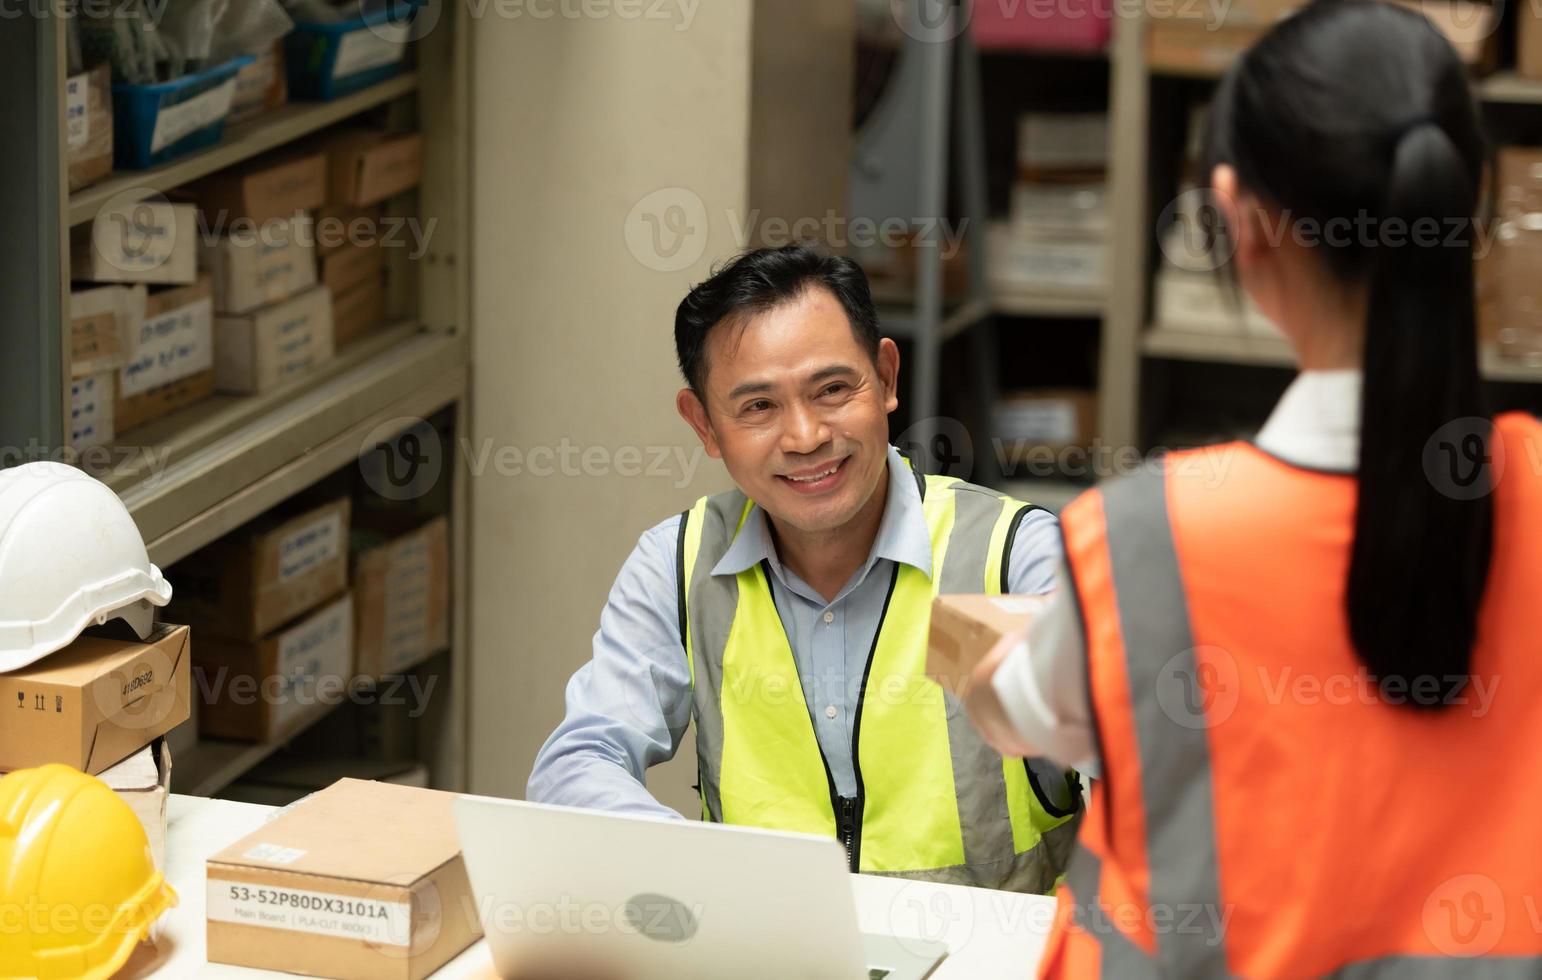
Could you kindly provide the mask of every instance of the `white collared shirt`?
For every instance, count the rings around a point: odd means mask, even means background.
[[[992,683],[1018,733],[1042,755],[1094,777],[1101,775],[1087,691],[1085,642],[1077,607],[1068,595],[1069,579],[1062,568],[1055,594],[1031,629],[1028,640],[1013,650],[996,671]],[[1362,373],[1356,370],[1304,371],[1290,385],[1254,441],[1260,449],[1296,466],[1354,473],[1358,463]]]

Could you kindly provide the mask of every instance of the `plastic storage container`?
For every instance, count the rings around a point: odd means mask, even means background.
[[[290,99],[330,100],[372,85],[400,73],[405,63],[414,18],[419,4],[410,0],[391,0],[387,8],[336,23],[298,22],[284,40]]]
[[[235,88],[235,77],[240,68],[254,60],[251,56],[243,56],[166,83],[112,85],[115,166],[121,169],[142,169],[157,165],[220,141]]]

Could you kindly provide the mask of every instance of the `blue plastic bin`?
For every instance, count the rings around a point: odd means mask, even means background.
[[[362,16],[334,23],[298,22],[284,40],[287,81],[290,99],[327,101],[372,85],[398,74],[403,70],[413,19],[421,3],[416,0],[389,0],[386,7]]]
[[[240,68],[256,59],[251,56],[241,56],[204,70],[169,82],[150,84],[116,84],[112,86],[114,122],[114,163],[119,169],[144,169],[216,143],[221,139],[233,89],[233,79]],[[228,82],[231,90],[222,94],[218,90]]]

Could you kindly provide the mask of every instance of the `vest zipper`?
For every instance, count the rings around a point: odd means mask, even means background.
[[[862,824],[865,811],[865,786],[861,770],[859,745],[861,724],[865,703],[865,694],[879,641],[882,635],[889,607],[898,580],[899,566],[896,562],[894,568],[864,669],[853,718],[851,752],[854,779],[856,784],[856,795],[855,799],[841,798],[841,804],[850,804],[851,819],[848,830],[849,838],[847,846],[850,868],[853,873],[860,873]]]
[[[849,797],[839,797],[838,822],[838,835],[845,848],[851,870],[856,871],[858,858],[855,853],[856,843],[856,817],[857,799]]]

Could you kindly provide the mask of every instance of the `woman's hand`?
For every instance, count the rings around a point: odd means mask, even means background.
[[[991,682],[998,668],[1014,650],[1027,641],[1027,628],[1020,631],[1005,636],[996,643],[970,674],[964,696],[964,703],[973,723],[989,745],[998,753],[1006,757],[1029,757],[1037,754],[1035,748],[1024,741],[1015,728]]]

